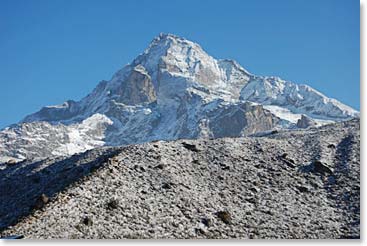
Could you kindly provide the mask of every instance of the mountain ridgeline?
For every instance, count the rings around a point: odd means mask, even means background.
[[[7,127],[0,132],[0,161],[17,160],[70,155],[100,146],[113,146],[164,140],[233,137],[247,136],[255,133],[280,129],[289,129],[309,126],[307,122],[314,126],[359,117],[359,112],[333,99],[329,98],[308,86],[294,83],[275,77],[254,76],[233,60],[217,60],[206,53],[198,44],[172,34],[161,34],[152,41],[147,49],[129,64],[117,71],[109,81],[101,81],[91,93],[77,102],[70,100],[60,105],[44,107],[39,111],[24,118],[20,123]]]

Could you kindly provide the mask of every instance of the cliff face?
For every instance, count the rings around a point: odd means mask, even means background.
[[[231,137],[244,136],[258,132],[269,130],[274,128],[278,124],[279,119],[275,117],[269,112],[265,110],[261,106],[257,105],[253,105],[249,103],[245,103],[243,104],[221,108],[220,113],[216,112],[218,116],[214,120],[209,123],[210,128],[209,128],[215,138],[226,137]]]
[[[136,66],[131,72],[127,78],[116,91],[114,91],[115,94],[120,95],[116,102],[123,103],[127,105],[136,105],[145,103],[149,103],[153,102],[157,100],[156,93],[150,76],[146,72],[144,67],[140,66]]]

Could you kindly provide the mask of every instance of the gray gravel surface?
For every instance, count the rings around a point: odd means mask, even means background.
[[[0,208],[1,236],[18,235],[33,239],[56,238],[91,238],[96,239],[139,238],[263,238],[360,238],[360,147],[359,119],[346,122],[302,130],[274,132],[261,137],[184,140],[168,142],[161,141],[124,147],[96,149],[67,158],[50,159],[34,163],[25,162],[8,165],[0,170]]]

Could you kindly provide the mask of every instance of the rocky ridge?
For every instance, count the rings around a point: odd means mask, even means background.
[[[0,206],[1,236],[20,235],[28,238],[209,238],[360,238],[360,146],[359,119],[301,130],[274,131],[260,137],[251,137],[168,141],[159,141],[123,147],[103,147],[69,157],[51,158],[33,163],[1,164],[0,186],[6,188],[0,190]]]

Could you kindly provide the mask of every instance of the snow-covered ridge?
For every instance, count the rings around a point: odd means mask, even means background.
[[[17,160],[21,160],[30,156],[34,158],[43,158],[47,156],[70,155],[105,145],[104,139],[105,139],[106,128],[114,123],[106,116],[98,113],[80,122],[68,125],[60,124],[53,125],[47,122],[41,121],[43,122],[24,123],[13,127],[8,127],[0,132],[0,162],[5,161],[10,158]],[[12,149],[16,146],[16,152]]]
[[[93,91],[84,98],[77,102],[70,100],[60,105],[44,107],[39,111],[26,117],[17,125],[7,128],[0,132],[0,156],[19,159],[52,155],[67,155],[103,145],[119,145],[146,142],[156,140],[172,140],[181,138],[224,137],[244,136],[256,132],[270,130],[274,128],[295,127],[302,114],[322,122],[333,122],[360,116],[357,111],[305,85],[300,85],[274,77],[265,77],[253,75],[233,60],[217,59],[209,55],[196,43],[171,34],[159,34],[136,59],[115,73],[110,81],[101,81]],[[41,145],[43,149],[33,147]]]
[[[297,84],[274,77],[259,77],[250,81],[246,86],[242,88],[241,95],[241,99],[250,101],[265,105],[274,105],[286,108],[294,114],[305,114],[313,118],[329,120],[337,120],[346,119],[359,116],[359,112],[346,105],[345,105],[334,99],[329,98],[309,86],[301,84]]]

